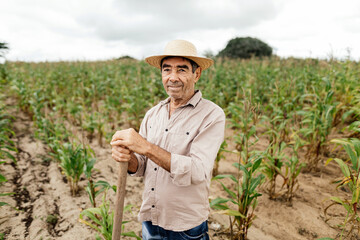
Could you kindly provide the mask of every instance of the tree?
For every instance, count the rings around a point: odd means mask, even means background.
[[[4,57],[6,51],[9,50],[8,44],[5,42],[0,42],[0,57]]]
[[[253,57],[258,57],[271,56],[272,52],[272,48],[268,45],[260,40],[256,38],[247,37],[241,38],[243,37],[239,37],[230,40],[225,48],[219,52],[218,56],[220,57],[237,58],[243,58],[247,59]]]

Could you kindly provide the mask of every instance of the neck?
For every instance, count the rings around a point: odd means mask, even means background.
[[[185,104],[192,98],[195,93],[195,90],[194,93],[190,96],[186,98],[182,99],[176,99],[171,97],[170,100],[170,112],[169,110],[170,117],[171,115],[176,109]]]

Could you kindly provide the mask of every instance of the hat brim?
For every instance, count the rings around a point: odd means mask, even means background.
[[[182,57],[193,60],[194,62],[198,64],[201,69],[204,70],[208,68],[214,64],[214,62],[212,59],[208,58],[198,57],[194,56],[178,55],[155,55],[157,56],[152,56],[145,58],[145,61],[149,64],[157,68],[161,69],[161,60],[166,57]]]

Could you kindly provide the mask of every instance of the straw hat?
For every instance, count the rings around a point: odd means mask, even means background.
[[[164,50],[164,54],[160,55],[152,56],[145,58],[145,61],[149,64],[160,69],[161,69],[161,60],[166,57],[171,56],[175,56],[184,57],[188,59],[190,59],[197,63],[201,68],[203,70],[207,69],[208,68],[214,63],[212,59],[197,56],[197,52],[196,47],[191,43],[187,41],[183,40],[174,40],[169,42],[166,46]]]

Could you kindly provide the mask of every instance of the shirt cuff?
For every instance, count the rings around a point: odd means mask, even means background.
[[[135,153],[134,153],[137,159],[138,163],[138,167],[136,172],[134,173],[129,173],[130,176],[139,177],[143,176],[145,171],[146,163],[146,157],[142,155]]]
[[[174,184],[180,186],[187,186],[191,185],[191,157],[175,154],[171,154],[171,160],[170,177],[171,177]]]

